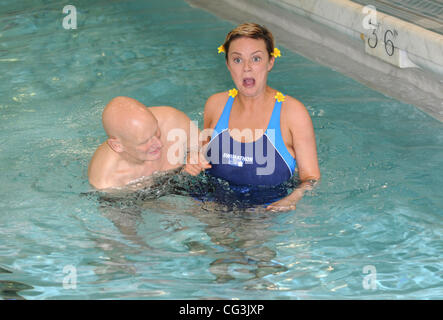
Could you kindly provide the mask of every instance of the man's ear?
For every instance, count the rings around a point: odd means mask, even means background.
[[[118,153],[123,152],[123,147],[120,141],[116,138],[108,138],[107,142],[111,149],[116,152]]]

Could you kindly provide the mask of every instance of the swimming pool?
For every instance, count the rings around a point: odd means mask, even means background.
[[[184,111],[201,125],[204,102],[212,93],[232,88],[233,84],[217,49],[232,25],[181,1],[76,2],[78,29],[66,30],[62,27],[64,3],[54,1],[35,5],[32,1],[3,1],[0,8],[0,140],[1,196],[0,233],[0,297],[4,299],[191,299],[215,298],[264,299],[438,299],[443,297],[442,252],[443,124],[413,107],[378,93],[338,73],[280,47],[283,57],[278,59],[269,79],[271,86],[302,101],[310,112],[316,131],[322,180],[318,188],[303,198],[295,211],[280,213],[222,212],[201,206],[188,197],[176,195],[112,204],[100,203],[96,195],[88,195],[87,166],[94,150],[105,137],[101,124],[101,113],[105,104],[116,95],[130,96],[148,105],[171,105]]]

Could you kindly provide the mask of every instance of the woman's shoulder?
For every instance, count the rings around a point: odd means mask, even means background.
[[[282,105],[282,113],[288,116],[309,116],[308,110],[307,109],[303,103],[297,99],[291,96],[287,95],[284,96],[284,101]]]
[[[219,92],[212,95],[208,98],[206,102],[206,106],[211,106],[215,105],[216,106],[222,104],[222,108],[223,107],[227,100],[229,96],[229,92],[227,91],[223,91],[225,92]]]
[[[289,95],[285,95],[283,104],[282,105],[282,117],[288,126],[292,128],[297,127],[301,128],[308,127],[312,126],[312,121],[309,113],[307,109],[303,103],[297,99]]]
[[[229,91],[224,91],[226,92],[222,92],[216,93],[212,95],[207,99],[204,110],[204,113],[209,115],[210,114],[220,114],[229,98]]]
[[[223,111],[225,105],[229,98],[229,91],[225,91],[223,92],[215,93],[208,98],[205,105],[204,110],[204,116],[205,128],[211,127],[215,126],[216,121],[221,115]]]

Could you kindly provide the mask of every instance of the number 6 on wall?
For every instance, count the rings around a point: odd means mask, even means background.
[[[394,34],[391,30],[387,30],[385,33],[384,37],[385,49],[386,53],[390,56],[392,56],[394,53],[395,47],[392,41],[393,40],[387,39],[387,37],[389,33],[393,36],[394,36]]]

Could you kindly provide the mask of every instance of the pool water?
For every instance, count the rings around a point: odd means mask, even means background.
[[[317,64],[278,45],[282,53],[269,77],[271,86],[302,101],[309,110],[315,127],[322,180],[318,187],[299,202],[295,211],[280,213],[217,210],[183,195],[165,192],[135,199],[128,195],[125,201],[102,201],[92,190],[87,181],[87,167],[94,150],[106,138],[101,123],[101,111],[110,98],[119,95],[131,96],[147,105],[171,105],[185,112],[202,127],[203,104],[212,93],[231,89],[233,85],[221,55],[217,55],[217,48],[233,25],[178,0],[162,1],[76,1],[77,30],[64,30],[63,1],[19,1],[5,0],[0,5],[0,166],[0,298],[5,299],[307,299],[443,299],[442,227],[443,205],[443,125],[417,109],[376,92],[328,68]]]

